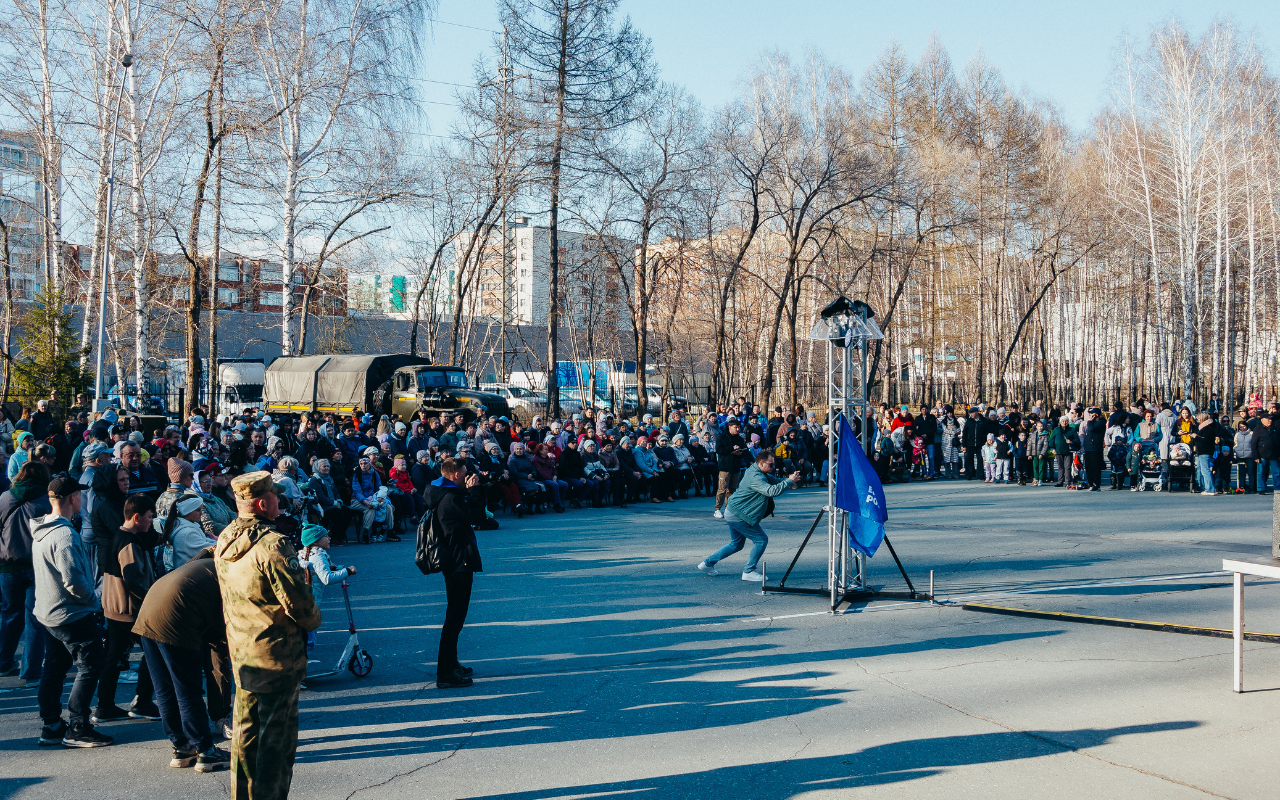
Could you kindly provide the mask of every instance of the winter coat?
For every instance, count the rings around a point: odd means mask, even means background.
[[[658,459],[656,455],[652,450],[642,447],[636,447],[632,452],[635,458],[637,468],[641,473],[643,478],[653,477],[658,471]]]
[[[308,489],[315,493],[317,502],[321,509],[326,511],[342,505],[342,501],[338,494],[332,475],[326,475],[316,472],[308,483]]]
[[[383,485],[376,469],[365,470],[357,468],[352,478],[352,495],[353,501],[362,502],[373,502],[378,491]]]
[[[208,537],[202,525],[179,516],[169,534],[169,544],[165,546],[164,559],[166,570],[171,570],[188,562],[206,548],[216,544],[216,539]]]
[[[519,485],[521,489],[536,489],[534,482],[537,478],[537,471],[533,459],[526,450],[522,455],[510,455],[507,460],[508,470],[513,478]]]
[[[1238,459],[1251,459],[1255,458],[1254,439],[1254,434],[1251,430],[1241,431],[1236,433],[1234,441],[1234,456]]]
[[[732,472],[741,468],[746,454],[746,444],[741,435],[730,435],[726,430],[717,438],[716,445],[717,471],[726,472]]]
[[[325,587],[333,583],[339,583],[349,577],[349,570],[344,567],[335,568],[331,564],[328,551],[319,547],[306,547],[299,556],[306,559],[306,565],[311,571],[313,578],[311,582],[312,593],[317,604],[322,600]]]
[[[483,499],[443,477],[432,482],[427,488],[425,495],[425,508],[432,512],[418,528],[416,561],[423,574],[470,572],[482,572],[482,563],[473,526],[485,520]]]
[[[562,480],[581,479],[585,477],[583,454],[576,449],[566,448],[564,452],[561,454],[558,473]]]
[[[31,567],[33,555],[33,527],[38,519],[52,513],[45,486],[29,481],[16,484],[8,491],[0,495],[0,561],[14,568]]]
[[[32,530],[33,546],[32,556],[35,579],[35,616],[40,623],[48,627],[65,625],[101,611],[95,594],[96,578],[87,551],[80,542],[79,534],[67,519],[51,513],[35,520]]]
[[[155,539],[151,531],[140,535],[122,528],[117,533],[110,546],[111,557],[115,559],[115,568],[105,571],[102,577],[102,603],[104,615],[108,620],[130,622],[134,621],[143,599],[156,577],[151,552]]]
[[[1253,444],[1257,458],[1270,460],[1280,458],[1280,431],[1274,421],[1270,426],[1262,425],[1255,431]]]
[[[534,455],[531,459],[535,469],[538,479],[542,481],[552,481],[557,479],[556,461],[548,456],[540,455]]]
[[[959,421],[953,418],[944,418],[939,426],[939,434],[941,441],[942,462],[947,463],[955,462],[960,460],[960,445],[958,441],[962,430],[962,426]]]
[[[197,652],[207,646],[225,645],[226,633],[222,604],[215,564],[210,556],[184,564],[157,580],[147,593],[138,612],[132,633],[167,645]]]
[[[93,489],[95,494],[95,500],[91,518],[94,541],[100,546],[98,571],[105,571],[104,560],[109,562],[111,555],[109,545],[124,522],[123,507],[126,497],[125,492],[121,491],[112,470],[100,470],[95,472]]]
[[[1026,451],[1028,457],[1046,457],[1050,448],[1051,432],[1047,431],[1034,431],[1028,435]]]
[[[1099,418],[1090,421],[1081,423],[1079,433],[1081,451],[1087,452],[1102,452],[1104,445],[1104,438],[1107,427],[1105,422]]]

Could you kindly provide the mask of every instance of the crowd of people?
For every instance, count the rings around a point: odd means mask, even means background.
[[[730,542],[697,566],[711,576],[719,562],[753,543],[742,579],[762,581],[757,564],[768,540],[760,524],[781,492],[827,478],[830,428],[813,410],[776,407],[769,414],[742,398],[711,411],[625,420],[587,408],[561,419],[476,418],[421,411],[411,420],[363,415],[308,414],[277,419],[256,409],[214,421],[200,408],[182,423],[144,432],[141,417],[110,409],[94,416],[73,410],[60,429],[46,402],[14,422],[0,411],[0,445],[8,458],[0,482],[0,673],[38,688],[42,746],[95,747],[114,743],[98,726],[130,719],[160,721],[174,748],[170,766],[204,772],[233,767],[240,786],[288,779],[293,753],[263,730],[293,716],[320,620],[319,601],[325,587],[358,574],[355,565],[335,565],[330,548],[398,539],[417,527],[419,568],[444,573],[448,605],[437,664],[438,687],[470,686],[472,670],[459,662],[457,647],[480,557],[474,530],[497,528],[500,518],[715,497],[711,515],[729,523]],[[1266,491],[1280,479],[1280,406],[1253,401],[1232,430],[1213,407],[1199,412],[1192,402],[1115,404],[1109,412],[1086,406],[946,405],[888,408],[851,420],[883,481],[949,479],[1098,490],[1109,467],[1111,489],[1171,486],[1180,476],[1204,494]],[[278,752],[251,754],[240,742],[277,742]],[[77,673],[62,717],[63,681],[74,666]],[[242,731],[229,754],[213,745]]]
[[[1217,402],[1200,411],[1192,401],[1155,404],[1141,397],[1127,406],[1117,401],[1110,410],[1073,403],[1059,409],[1040,402],[1023,411],[1015,404],[955,406],[941,403],[922,407],[913,415],[907,405],[895,410],[883,405],[869,422],[873,432],[872,460],[883,482],[940,479],[962,479],[998,483],[1100,491],[1106,472],[1111,490],[1171,489],[1178,485],[1205,495],[1267,493],[1280,479],[1280,404],[1265,405],[1255,396],[1247,403],[1234,426],[1224,418]]]

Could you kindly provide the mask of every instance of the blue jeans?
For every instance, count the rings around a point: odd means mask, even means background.
[[[1212,467],[1214,455],[1195,455],[1196,466],[1196,470],[1202,492],[1206,491],[1211,492],[1215,491],[1215,485]]]
[[[155,699],[160,712],[163,729],[175,748],[186,750],[193,746],[203,752],[212,746],[212,733],[204,702],[203,651],[174,647],[141,636],[141,647],[146,661],[150,666],[155,692]]]
[[[729,556],[742,550],[748,538],[754,543],[743,572],[754,572],[758,562],[764,552],[768,542],[768,537],[758,524],[749,524],[742,520],[733,519],[727,520],[730,530],[730,542],[706,559],[707,566],[714,566],[720,561]]]
[[[44,628],[34,617],[35,592],[34,569],[30,567],[16,571],[0,573],[0,671],[8,671],[14,668],[18,642],[22,641],[23,649],[20,665],[20,677],[30,682],[38,681],[40,675],[45,649]]]
[[[1256,489],[1259,493],[1267,491],[1267,485],[1268,477],[1271,477],[1273,488],[1280,488],[1280,460],[1272,459],[1259,459],[1256,466],[1257,472]]]
[[[545,480],[543,481],[554,505],[559,506],[563,505],[562,500],[567,496],[569,484],[561,480]]]

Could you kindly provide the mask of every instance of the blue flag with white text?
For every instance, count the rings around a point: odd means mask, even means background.
[[[880,479],[853,433],[845,416],[840,418],[835,496],[835,507],[849,512],[849,534],[851,547],[869,557],[874,555],[885,535],[884,523],[887,518],[887,505]]]

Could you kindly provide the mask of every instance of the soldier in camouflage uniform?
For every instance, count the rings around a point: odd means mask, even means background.
[[[287,798],[297,745],[299,685],[306,672],[305,635],[320,626],[321,616],[294,547],[271,523],[278,515],[281,487],[272,482],[270,473],[261,471],[238,476],[231,483],[239,514],[220,535],[215,553],[230,652],[237,689],[233,716],[234,738],[232,746],[232,800]]]

